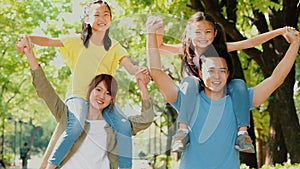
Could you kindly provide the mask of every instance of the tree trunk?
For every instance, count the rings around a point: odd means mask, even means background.
[[[282,159],[280,158],[285,158],[283,162],[288,158],[285,156],[281,156],[277,155],[279,148],[282,153],[287,151],[290,155],[291,161],[293,163],[299,163],[300,141],[299,142],[300,136],[300,132],[298,119],[295,108],[293,100],[293,90],[294,78],[295,74],[293,70],[287,78],[285,83],[274,93],[274,101],[270,102],[270,113],[273,123],[275,130],[274,132],[271,127],[270,132],[270,136],[274,134],[277,141],[273,141],[274,137],[270,137],[269,146],[274,147],[270,149],[269,155],[274,153],[276,156],[272,159],[274,160],[270,163],[281,163]],[[286,98],[284,100],[281,98]]]

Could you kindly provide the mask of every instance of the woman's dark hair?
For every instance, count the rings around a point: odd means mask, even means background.
[[[85,23],[85,18],[88,17],[90,8],[93,4],[102,4],[108,7],[110,14],[111,18],[112,17],[111,10],[110,6],[107,3],[107,2],[100,0],[96,0],[89,2],[85,7],[84,12],[84,16],[82,22],[82,29],[81,38],[86,49],[87,47],[88,49],[89,42],[92,35],[92,28],[90,24]],[[111,46],[112,42],[109,36],[109,28],[108,28],[105,33],[105,35],[103,41],[105,50],[108,51]]]
[[[100,82],[104,81],[105,84],[112,97],[112,101],[110,110],[112,110],[114,107],[115,102],[118,88],[118,85],[116,80],[113,76],[106,74],[100,74],[93,78],[89,86],[89,88],[87,94],[87,99],[89,103],[89,101],[90,95],[92,91]]]
[[[197,69],[200,70],[202,69],[202,63],[205,62],[205,59],[211,57],[219,57],[224,59],[227,65],[229,74],[227,81],[228,84],[230,82],[232,78],[233,68],[233,64],[232,59],[230,55],[227,50],[223,50],[217,49],[211,44],[212,45],[209,45],[204,53],[199,56],[195,57],[194,62],[198,62],[197,65]],[[203,87],[204,85],[203,80],[200,78],[200,83]],[[197,61],[195,60],[196,58],[197,60]]]
[[[193,75],[197,77],[199,77],[197,67],[193,61],[196,56],[195,51],[195,47],[192,42],[192,40],[189,35],[193,24],[199,21],[207,21],[211,23],[214,27],[214,32],[217,31],[217,33],[213,40],[212,44],[219,52],[219,50],[223,51],[227,51],[226,41],[224,32],[222,26],[214,21],[213,17],[203,12],[196,12],[196,13],[192,15],[188,21],[187,25],[182,36],[183,52],[182,58],[182,62],[183,70],[185,70],[186,71],[188,75]]]

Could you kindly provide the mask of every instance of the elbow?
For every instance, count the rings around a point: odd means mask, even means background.
[[[272,77],[273,84],[275,89],[276,89],[282,85],[284,83],[286,76],[281,76],[277,77],[276,76]]]
[[[150,76],[155,80],[156,79],[163,73],[161,68],[158,68],[150,67],[150,71],[148,72],[150,72]]]

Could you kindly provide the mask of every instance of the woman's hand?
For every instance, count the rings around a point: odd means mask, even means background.
[[[139,87],[142,99],[145,100],[150,99],[150,97],[148,91],[147,86],[150,81],[151,77],[150,76],[149,71],[148,69],[143,67],[139,67],[137,72],[138,72],[136,76],[136,82],[138,87]]]
[[[148,68],[144,67],[142,67],[138,66],[136,69],[136,75],[135,73],[136,78],[142,80],[145,85],[146,83],[146,85],[150,82],[151,78],[150,73]]]

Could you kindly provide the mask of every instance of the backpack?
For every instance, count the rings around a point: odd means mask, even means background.
[[[23,158],[27,158],[28,151],[31,150],[27,147],[22,147],[20,150],[20,157]]]

